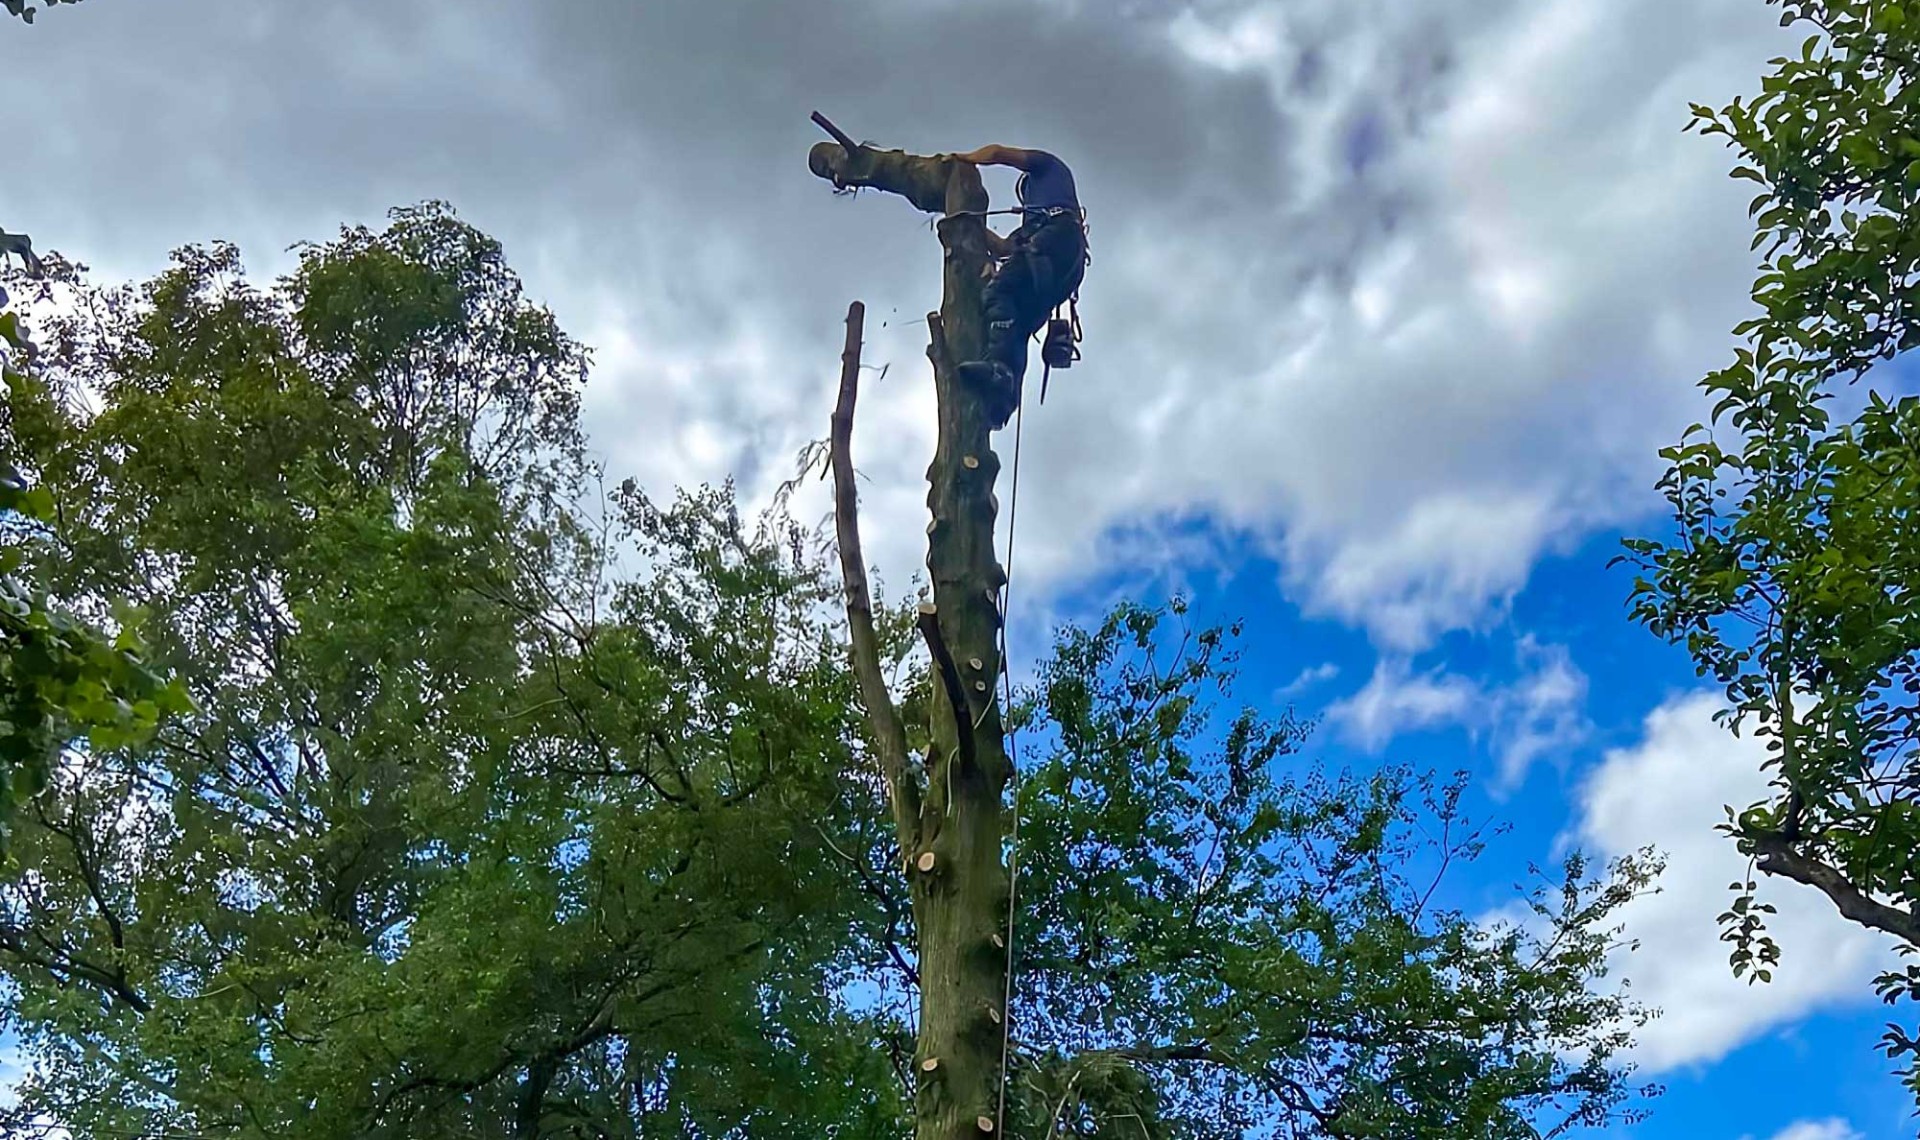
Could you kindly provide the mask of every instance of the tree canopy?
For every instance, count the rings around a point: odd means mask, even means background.
[[[1845,918],[1896,937],[1904,954],[1920,948],[1920,801],[1920,514],[1920,403],[1900,355],[1919,343],[1920,246],[1913,242],[1920,188],[1920,7],[1891,0],[1770,0],[1806,37],[1795,54],[1775,59],[1757,97],[1694,110],[1693,125],[1737,151],[1733,177],[1754,182],[1755,250],[1763,251],[1752,294],[1760,312],[1734,330],[1746,344],[1702,385],[1714,402],[1711,420],[1662,453],[1669,466],[1660,483],[1678,528],[1670,538],[1632,540],[1627,557],[1642,570],[1633,587],[1633,614],[1653,632],[1685,647],[1702,674],[1725,686],[1731,727],[1749,724],[1766,740],[1771,796],[1730,815],[1727,828],[1761,871],[1823,890]],[[1765,905],[1747,880],[1723,917],[1735,970],[1766,981],[1780,951],[1764,934]],[[1920,1042],[1894,1028],[1885,1043],[1920,1096]],[[1882,976],[1877,988],[1891,1002],[1920,998],[1920,968]]]
[[[0,498],[0,851],[15,806],[43,790],[60,750],[77,736],[85,736],[90,747],[111,749],[147,735],[165,713],[184,709],[184,692],[178,684],[168,684],[147,664],[135,614],[117,605],[118,630],[111,634],[50,603],[37,576],[25,571],[29,552],[46,541],[48,528],[56,522],[55,499],[46,488],[33,485],[11,459],[17,452],[14,409],[29,404],[34,384],[14,363],[32,348],[15,312],[7,307],[7,294],[0,288],[0,375],[11,397],[0,414]]]
[[[379,1137],[899,1136],[917,1086],[911,1016],[920,986],[907,889],[820,536],[780,515],[744,516],[728,487],[661,498],[602,479],[578,421],[589,354],[525,293],[496,243],[436,203],[301,249],[298,268],[266,288],[250,283],[232,246],[191,246],[141,288],[75,288],[8,401],[48,538],[23,552],[22,570],[81,613],[123,601],[143,608],[152,662],[177,676],[193,701],[148,737],[106,737],[70,751],[19,814],[19,873],[0,883],[0,1010],[28,1069],[5,1123],[19,1134]],[[1481,855],[1486,831],[1461,816],[1458,785],[1407,771],[1322,775],[1301,760],[1307,729],[1289,716],[1228,708],[1237,630],[1195,628],[1180,605],[1121,608],[1091,629],[1067,627],[1012,715],[1022,734],[1009,1135],[1432,1137],[1541,1135],[1635,1111],[1624,1045],[1641,1014],[1606,978],[1620,907],[1652,873],[1640,857],[1599,869],[1573,858],[1504,923],[1449,907],[1445,872]],[[880,606],[879,634],[904,708],[930,700],[903,607]]]

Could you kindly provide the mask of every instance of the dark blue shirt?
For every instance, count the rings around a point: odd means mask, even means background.
[[[1022,206],[1035,210],[1063,208],[1077,212],[1079,208],[1073,175],[1065,163],[1055,156],[1045,152],[1033,151],[1034,161],[1032,169],[1022,173],[1016,184],[1016,193]]]

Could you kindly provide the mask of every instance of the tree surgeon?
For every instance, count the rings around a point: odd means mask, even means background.
[[[1027,359],[1028,339],[1046,324],[1051,313],[1077,294],[1088,261],[1083,220],[1072,171],[1056,155],[1040,150],[1014,148],[995,144],[951,157],[974,164],[1008,166],[1022,171],[1016,186],[1022,224],[1004,239],[988,230],[987,244],[996,266],[983,294],[988,325],[984,359],[965,362],[956,369],[958,376],[987,395],[989,412],[995,427],[1003,427],[1019,404]]]

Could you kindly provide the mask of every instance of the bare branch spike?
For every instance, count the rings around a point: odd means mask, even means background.
[[[907,767],[907,743],[903,724],[889,694],[879,660],[879,649],[858,525],[857,494],[850,442],[857,396],[865,306],[857,300],[849,305],[838,400],[831,421],[830,465],[833,477],[836,524],[854,669],[886,783],[890,789],[898,837],[903,852],[917,844],[920,791]]]

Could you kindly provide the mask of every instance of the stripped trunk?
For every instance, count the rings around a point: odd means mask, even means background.
[[[932,366],[938,401],[938,444],[928,472],[930,607],[923,607],[920,626],[936,659],[931,750],[922,782],[906,763],[904,734],[880,673],[857,529],[849,442],[858,371],[859,305],[852,310],[833,440],[837,514],[856,669],[893,803],[904,872],[909,878],[921,990],[915,1101],[917,1140],[975,1140],[999,1132],[1010,887],[1004,851],[1008,823],[1002,800],[1012,772],[998,703],[1000,591],[1006,580],[994,552],[998,459],[990,445],[990,423],[984,399],[954,376],[955,364],[982,355],[985,330],[982,299],[986,265],[985,194],[976,168],[958,160],[827,144],[816,147],[809,161],[814,172],[842,186],[865,186],[901,194],[927,212],[941,214],[938,231],[946,259],[940,312],[930,315]]]

